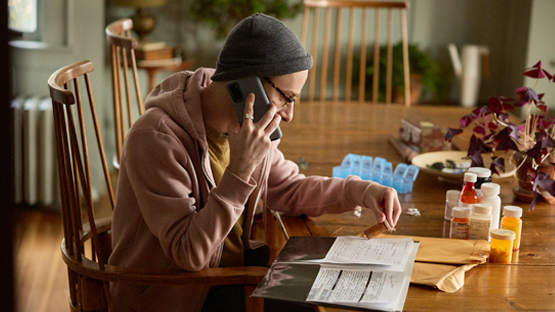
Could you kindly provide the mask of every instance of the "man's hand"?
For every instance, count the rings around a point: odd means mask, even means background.
[[[245,107],[243,125],[237,124],[229,127],[229,134],[228,138],[230,147],[230,161],[228,169],[245,181],[249,180],[256,167],[261,163],[271,146],[270,136],[278,127],[281,120],[280,116],[276,114],[276,107],[271,105],[267,112],[258,122],[254,123],[253,117],[254,113],[254,102],[255,98],[254,94],[250,93],[245,102]]]
[[[372,183],[364,193],[363,198],[364,207],[368,208],[373,210],[376,216],[377,221],[380,223],[387,219],[391,227],[394,228],[398,220],[401,213],[401,206],[398,199],[397,191],[390,187],[386,187],[376,183]]]

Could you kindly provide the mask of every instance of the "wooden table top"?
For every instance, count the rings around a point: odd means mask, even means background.
[[[515,205],[523,208],[523,227],[520,251],[513,253],[513,263],[509,265],[491,264],[487,263],[474,268],[466,273],[464,286],[458,292],[450,294],[428,287],[411,284],[403,311],[515,311],[520,310],[555,311],[555,209],[547,204],[537,204],[535,211],[528,211],[528,204],[516,200],[511,190],[517,185],[515,179],[510,177],[492,181],[501,184],[502,206]],[[397,136],[403,118],[425,119],[449,127],[458,127],[458,120],[472,109],[467,108],[440,106],[419,106],[408,108],[397,105],[379,105],[351,103],[303,103],[295,106],[295,116],[292,122],[281,124],[283,135],[280,147],[286,158],[294,161],[301,157],[308,161],[310,168],[300,171],[307,175],[320,175],[331,176],[333,167],[339,165],[346,154],[351,153],[385,158],[395,166],[404,160],[389,142],[390,135]],[[399,196],[403,211],[394,233],[401,235],[435,237],[448,237],[449,222],[443,219],[446,190],[459,189],[461,185],[438,180],[436,176],[420,171],[412,193]],[[353,214],[327,215],[315,218],[303,217],[282,217],[290,235],[334,236],[359,234],[376,222],[372,212],[363,210],[362,218],[356,219]],[[275,255],[286,241],[279,235],[265,235]],[[406,215],[407,208],[417,208],[421,213],[420,217]],[[326,308],[326,311],[344,311],[340,309]]]

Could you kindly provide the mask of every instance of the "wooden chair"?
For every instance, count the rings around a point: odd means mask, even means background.
[[[250,295],[267,271],[266,267],[234,267],[207,269],[196,272],[186,272],[182,270],[153,270],[119,267],[106,264],[111,251],[111,219],[96,220],[91,181],[89,154],[85,130],[85,119],[90,119],[94,126],[96,142],[100,156],[107,190],[112,210],[115,203],[97,118],[89,77],[94,68],[91,61],[83,61],[62,68],[52,74],[48,81],[53,108],[62,208],[64,236],[61,246],[63,260],[68,265],[69,299],[71,311],[114,311],[109,289],[109,282],[113,282],[163,286],[178,285],[226,285],[245,284],[245,298],[248,311],[263,311],[263,300],[259,298],[249,298]],[[78,81],[83,78],[90,108],[91,118],[85,118],[81,96],[82,92]],[[87,245],[91,246],[90,251],[84,252]]]
[[[138,47],[138,43],[136,39],[131,38],[130,32],[133,27],[133,23],[131,19],[122,19],[114,22],[108,25],[105,30],[107,38],[110,44],[112,79],[113,105],[114,113],[116,146],[117,156],[114,164],[117,168],[121,157],[123,142],[127,131],[132,125],[134,120],[133,115],[129,69],[131,67],[134,83],[134,90],[139,116],[144,113],[144,108],[137,71],[137,62],[135,56],[135,51]],[[124,103],[124,92],[126,101]],[[127,116],[127,125],[125,120]],[[122,80],[122,72],[123,74],[123,83]]]
[[[338,102],[340,90],[344,89],[344,101],[352,101],[353,83],[357,81],[353,68],[358,61],[358,102],[364,102],[366,89],[367,28],[371,28],[371,23],[367,23],[367,16],[373,12],[373,30],[374,68],[379,68],[380,46],[382,42],[380,38],[380,20],[381,12],[385,11],[387,15],[386,27],[387,31],[387,54],[385,102],[389,104],[392,100],[393,20],[393,11],[399,11],[403,53],[404,89],[404,98],[405,106],[410,106],[410,96],[409,65],[406,18],[407,2],[403,2],[340,0],[304,0],[304,12],[301,41],[314,58],[314,65],[309,74],[309,80],[308,101],[321,100],[326,100],[328,73],[333,65],[333,82],[331,99]],[[343,10],[348,10],[348,25],[346,55],[346,61],[343,60],[343,43],[342,38],[344,17]],[[373,70],[372,103],[378,103],[378,92],[379,70]],[[360,31],[360,48],[358,52],[354,51],[354,31]],[[317,83],[317,77],[319,77],[319,94],[316,95]],[[320,25],[320,20],[324,17],[323,34]],[[330,59],[330,49],[334,50],[333,60]],[[310,38],[310,47],[307,46],[307,38]],[[344,85],[340,86],[341,79],[345,81]],[[333,26],[335,31],[330,31]],[[330,44],[333,38],[334,43]]]

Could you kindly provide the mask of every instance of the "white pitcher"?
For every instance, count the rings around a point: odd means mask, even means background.
[[[460,102],[463,107],[474,107],[477,103],[480,83],[482,74],[489,77],[489,50],[487,46],[471,45],[463,45],[462,50],[462,62],[457,49],[457,47],[453,44],[449,44],[448,47],[454,70],[456,76],[460,82]]]

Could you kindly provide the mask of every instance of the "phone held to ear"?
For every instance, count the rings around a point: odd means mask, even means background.
[[[234,108],[240,123],[243,124],[245,102],[248,94],[252,92],[255,96],[254,111],[254,122],[258,122],[262,118],[269,108],[270,103],[263,87],[263,85],[259,77],[249,77],[249,78],[227,81],[226,84],[226,88],[232,100]],[[269,136],[272,141],[282,137],[282,133],[279,127]]]

